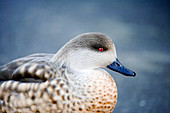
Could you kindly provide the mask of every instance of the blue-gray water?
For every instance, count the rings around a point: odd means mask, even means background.
[[[130,77],[126,77],[115,72],[113,72],[107,69],[113,76],[117,84],[119,93],[117,105],[113,113],[166,113],[170,112],[170,52],[170,3],[165,0],[111,0],[87,0],[83,2],[81,0],[77,1],[58,1],[50,0],[52,1],[44,0],[39,1],[29,0],[31,1],[23,0],[19,1],[15,0],[0,0],[0,64],[2,65],[12,60],[29,54],[42,52],[47,53],[55,53],[70,39],[82,33],[89,32],[101,32],[111,37],[116,46],[119,60],[127,67],[135,71],[138,75],[134,78]]]

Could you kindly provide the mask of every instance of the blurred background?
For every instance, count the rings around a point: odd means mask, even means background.
[[[45,0],[37,1],[31,0],[0,0],[0,66],[12,60],[34,53],[55,53],[68,41],[79,34],[89,32],[100,32],[105,34],[112,38],[117,48],[118,57],[120,62],[128,68],[133,70],[137,73],[137,77],[127,77],[106,69],[113,77],[117,83],[118,91],[119,92],[117,105],[113,113],[170,113],[170,3],[166,0],[101,0],[71,1]]]

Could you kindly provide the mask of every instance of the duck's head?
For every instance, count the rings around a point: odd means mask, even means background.
[[[70,67],[75,70],[82,71],[84,71],[96,69],[101,67],[108,68],[112,70],[120,73],[124,75],[133,76],[137,75],[132,71],[126,68],[121,64],[117,58],[117,56],[115,46],[112,41],[109,37],[103,34],[99,33],[84,33],[86,34],[82,34],[74,38],[67,43],[66,43],[52,59],[54,61],[60,58],[65,59],[65,60]]]

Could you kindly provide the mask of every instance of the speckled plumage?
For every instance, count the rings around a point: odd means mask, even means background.
[[[0,112],[12,112],[33,113],[37,112],[46,113],[58,113],[99,112],[105,113],[112,112],[116,104],[117,100],[117,88],[115,82],[109,73],[99,68],[100,67],[105,67],[108,65],[117,57],[114,45],[111,40],[111,39],[104,35],[99,33],[87,33],[79,36],[70,41],[64,46],[55,54],[36,54],[21,58],[17,60],[11,62],[5,65],[0,67]],[[99,46],[107,50],[99,53],[95,48]]]

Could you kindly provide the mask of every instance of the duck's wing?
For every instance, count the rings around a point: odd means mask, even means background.
[[[55,54],[46,54],[40,53],[42,54],[35,54],[24,57],[13,61],[7,64],[0,67],[0,81],[12,80],[28,82],[41,82],[46,80],[53,76],[54,76],[55,71],[49,62],[49,61],[53,56]]]

